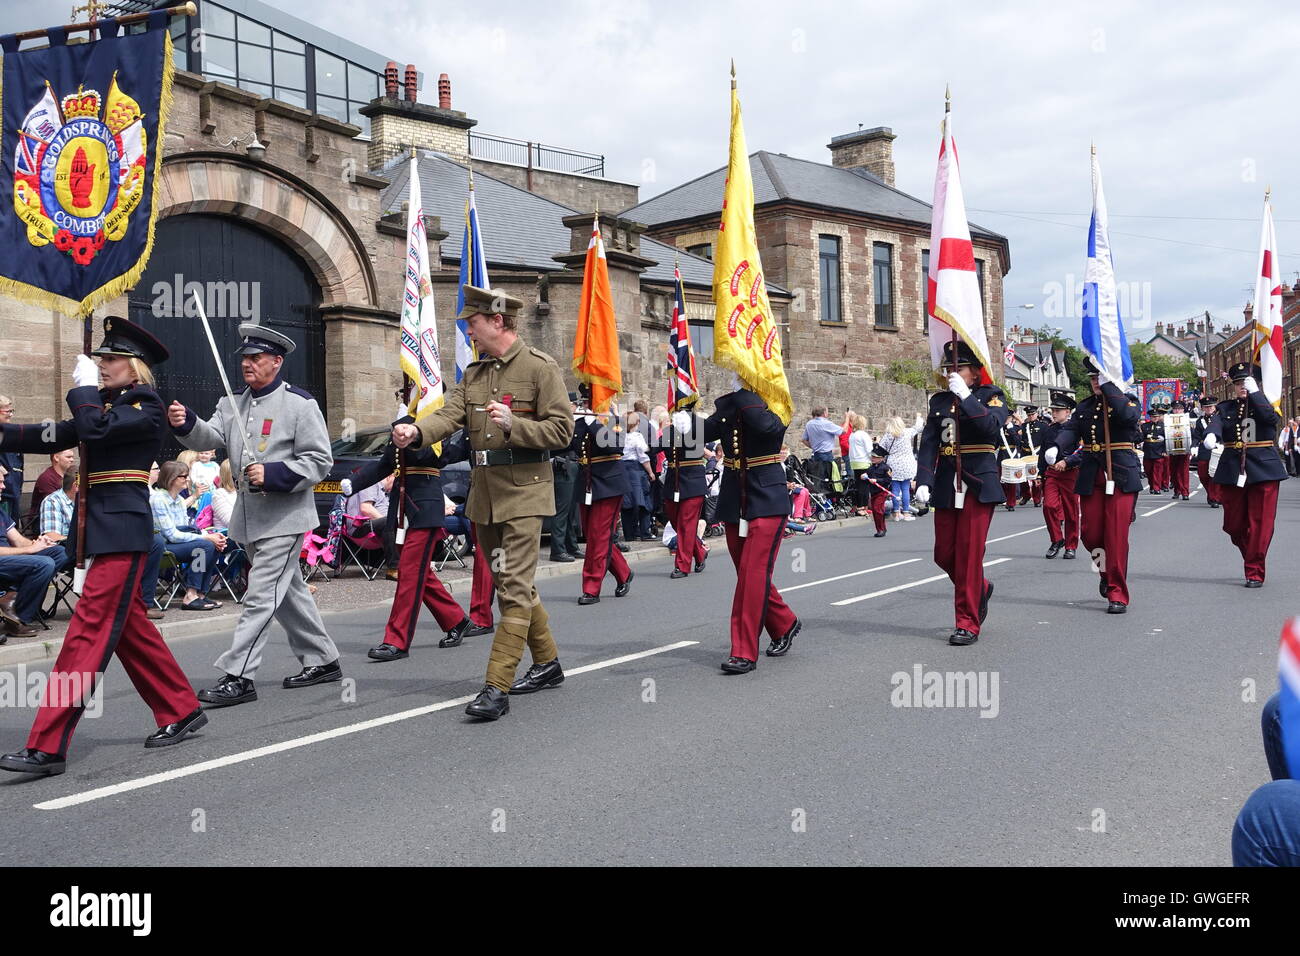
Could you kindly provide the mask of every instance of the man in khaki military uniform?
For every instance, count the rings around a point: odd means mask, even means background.
[[[466,708],[466,714],[493,721],[509,711],[508,694],[530,693],[562,683],[564,678],[546,615],[533,581],[539,555],[542,518],[554,514],[553,472],[549,450],[568,447],[574,430],[573,415],[559,367],[549,355],[524,345],[515,328],[524,303],[504,293],[464,285],[464,306],[457,319],[464,319],[482,357],[468,367],[442,408],[424,415],[413,424],[395,425],[392,438],[397,447],[431,446],[464,427],[470,443],[472,472],[466,514],[475,525],[480,559],[491,561],[500,613],[483,690]],[[534,662],[522,679],[513,680],[526,643]]]

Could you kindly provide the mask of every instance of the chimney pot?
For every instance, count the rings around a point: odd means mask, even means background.
[[[832,154],[832,165],[838,168],[865,170],[892,187],[895,181],[895,171],[892,150],[892,141],[897,137],[889,127],[875,127],[833,137],[828,146]]]
[[[438,104],[440,108],[451,110],[451,84],[447,73],[443,73],[439,75],[438,86]]]
[[[394,61],[388,61],[385,70],[385,95],[389,98],[394,99],[398,97],[399,79],[399,72],[397,63]]]
[[[407,64],[405,68],[405,99],[409,102],[413,103],[417,101],[417,89],[418,81],[416,67],[412,64]]]

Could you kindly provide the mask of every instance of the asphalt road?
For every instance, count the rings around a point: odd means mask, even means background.
[[[869,521],[784,542],[776,579],[805,625],[789,656],[741,677],[721,674],[734,573],[717,541],[706,573],[673,582],[667,558],[642,562],[629,597],[578,608],[576,576],[540,582],[569,678],[562,688],[513,700],[511,715],[493,725],[470,722],[460,702],[480,687],[490,637],[442,651],[427,617],[410,660],[378,665],[363,656],[380,636],[387,609],[361,609],[328,616],[350,682],[287,692],[278,679],[298,670],[278,630],[267,654],[256,703],[215,711],[202,734],[175,748],[145,751],[153,719],[115,663],[106,678],[103,716],[81,721],[63,777],[0,779],[0,861],[6,864],[617,864],[1228,865],[1232,819],[1250,792],[1268,779],[1257,723],[1262,702],[1276,689],[1278,629],[1295,608],[1300,483],[1285,482],[1265,589],[1244,590],[1239,558],[1200,492],[1185,503],[1143,494],[1132,536],[1130,614],[1106,616],[1089,560],[1043,560],[1047,540],[1039,509],[997,510],[987,555],[997,594],[978,644],[950,648],[951,592],[946,580],[907,586],[935,575],[930,519],[891,525],[886,539],[872,539]],[[987,693],[981,706],[898,707],[898,674],[910,676],[921,671],[974,672]],[[172,646],[196,687],[209,683],[229,631],[177,639]],[[0,705],[0,748],[22,747],[33,711]],[[38,668],[0,672],[11,685]]]

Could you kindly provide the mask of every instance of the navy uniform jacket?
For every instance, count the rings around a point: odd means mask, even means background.
[[[1075,489],[1080,496],[1104,492],[1106,452],[1104,448],[1105,432],[1101,415],[1104,409],[1098,395],[1089,395],[1080,401],[1072,416],[1061,429],[1057,436],[1058,457],[1067,461],[1067,466],[1080,468]],[[1127,396],[1113,383],[1107,382],[1100,388],[1108,406],[1111,444],[1128,444],[1141,440],[1140,413],[1137,399]],[[1113,449],[1111,453],[1112,479],[1118,492],[1139,492],[1144,481],[1137,452],[1130,449]]]
[[[966,449],[976,446],[1001,447],[1001,435],[1008,413],[1002,391],[993,385],[979,385],[961,402],[948,390],[931,395],[928,414],[922,434],[918,459],[917,486],[928,485],[931,490],[930,505],[935,508],[953,508],[955,504],[955,484],[956,472],[954,446],[945,433],[955,414],[962,448],[961,476],[965,493],[984,503],[1004,502],[1005,494],[1000,484],[1000,470],[995,451],[971,451]]]
[[[66,399],[73,418],[52,425],[4,425],[0,441],[0,450],[49,454],[76,446],[80,440],[86,443],[86,460],[81,463],[80,480],[87,483],[86,555],[150,551],[153,545],[153,518],[149,502],[148,474],[160,452],[166,429],[165,407],[156,392],[148,386],[138,385],[126,390],[100,390],[92,385],[70,389]],[[75,545],[77,515],[73,512],[69,549]]]
[[[1196,462],[1209,462],[1211,450],[1206,448],[1202,444],[1206,435],[1210,433],[1210,428],[1212,420],[1217,417],[1217,404],[1216,411],[1212,416],[1199,416],[1192,424],[1192,441],[1197,447]]]
[[[726,458],[717,501],[716,520],[730,523],[770,516],[788,517],[791,510],[790,498],[786,488],[785,473],[780,453],[787,426],[768,408],[765,401],[753,391],[743,388],[717,398],[714,413],[703,423],[704,442],[719,441]],[[731,466],[737,463],[739,451],[746,460],[771,459],[769,464],[748,465],[744,470],[744,484],[742,489],[740,468]],[[742,490],[745,500],[742,514],[741,500]]]
[[[1143,455],[1143,460],[1158,460],[1168,457],[1163,421],[1159,423],[1149,421],[1141,424],[1141,435]]]
[[[403,497],[407,525],[408,529],[424,529],[444,527],[444,510],[443,489],[441,476],[427,473],[435,470],[440,471],[444,463],[443,457],[429,448],[410,447],[405,451],[406,475],[404,496],[399,495],[397,481],[391,489],[387,523],[396,528],[399,497]],[[398,468],[398,450],[389,440],[378,459],[354,469],[349,477],[356,492],[374,486]],[[414,419],[408,416],[395,423],[413,423]]]
[[[867,477],[878,484],[888,492],[892,478],[887,459],[869,466],[866,472]],[[881,490],[868,482],[864,482],[867,486],[871,494],[882,494]]]
[[[1046,449],[1050,447],[1059,446],[1059,435],[1067,423],[1060,423],[1052,422],[1045,425],[1041,433],[1036,439],[1036,446],[1038,450],[1039,476],[1045,476],[1049,468],[1045,460]],[[1065,471],[1072,471],[1073,467],[1068,462]]]
[[[1023,443],[1022,450],[1023,456],[1040,455],[1043,448],[1043,437],[1048,427],[1048,423],[1038,419],[1033,419],[1025,424],[1022,429]]]
[[[997,441],[997,449],[996,458],[999,463],[1006,460],[1010,457],[1021,457],[1020,449],[1023,438],[1020,427],[1014,424],[1004,424],[1002,432]]]
[[[592,502],[614,497],[621,497],[630,491],[621,460],[624,448],[623,430],[620,419],[614,415],[579,414],[575,422],[574,433],[569,449],[577,454],[581,470],[578,480],[580,492],[583,496],[590,490]]]
[[[686,434],[680,434],[672,424],[662,432],[661,448],[667,456],[668,464],[664,481],[665,501],[673,501],[674,493],[679,494],[682,501],[706,495],[707,487],[704,463],[704,418],[688,410],[691,420],[691,431]]]
[[[1288,475],[1276,443],[1280,419],[1260,390],[1256,390],[1245,399],[1227,400],[1218,404],[1209,429],[1224,446],[1216,472],[1212,477],[1216,484],[1236,485],[1241,463],[1241,442],[1247,439],[1246,456],[1247,484],[1285,480]],[[1249,436],[1249,428],[1242,428],[1245,420],[1254,421],[1254,437]],[[1257,446],[1251,447],[1250,442],[1259,442]]]

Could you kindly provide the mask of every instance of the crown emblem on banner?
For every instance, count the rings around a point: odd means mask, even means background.
[[[93,90],[79,92],[66,96],[62,102],[62,110],[65,120],[70,120],[75,118],[98,117],[100,110],[100,94]]]

